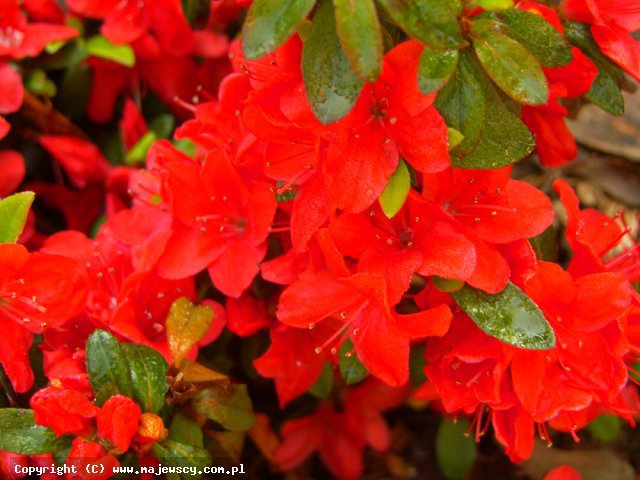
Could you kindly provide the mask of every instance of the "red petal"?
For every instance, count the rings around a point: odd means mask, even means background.
[[[108,399],[97,413],[96,419],[97,421],[98,435],[102,438],[106,439],[116,447],[121,452],[126,452],[129,448],[132,439],[138,431],[138,426],[141,413],[140,407],[130,398],[120,395],[114,395]]]
[[[20,153],[12,150],[0,150],[0,170],[3,174],[0,178],[0,199],[14,192],[23,180],[25,173],[25,166],[24,159]]]
[[[32,57],[38,56],[44,49],[49,44],[53,42],[67,40],[78,36],[79,31],[74,28],[68,27],[64,25],[58,25],[46,23],[30,23],[25,32],[25,39],[16,52],[16,56],[21,57],[27,56]]]
[[[78,187],[82,189],[89,183],[102,183],[106,180],[110,167],[108,162],[95,144],[76,137],[59,135],[43,135],[38,138],[41,144],[63,167],[73,183]]]
[[[99,409],[81,392],[67,388],[53,387],[47,387],[36,392],[29,403],[34,411],[35,423],[51,428],[58,436],[68,433],[79,435],[87,434],[93,424],[93,420]]]
[[[0,62],[0,114],[5,114],[12,113],[18,110],[23,102],[24,94],[24,89],[21,78],[17,71],[8,63],[4,63]]]
[[[447,305],[440,305],[440,306],[413,314],[401,315],[395,315],[396,325],[399,330],[410,339],[417,339],[432,336],[444,336],[449,329],[453,316],[450,309]]]
[[[0,335],[0,362],[10,380],[15,391],[19,393],[27,392],[31,387],[34,380],[34,376],[30,366],[29,353],[30,348],[33,341],[33,334],[24,329],[12,320],[4,318],[0,308],[0,323],[2,330],[2,335]]]
[[[263,259],[265,255],[267,247],[266,243],[255,245],[245,241],[238,241],[228,243],[227,247],[220,256],[209,265],[208,269],[211,279],[216,287],[226,295],[237,298],[248,288],[259,270],[259,264]]]
[[[582,478],[579,472],[572,467],[567,465],[561,465],[548,472],[543,478],[543,480],[581,480]]]
[[[273,319],[269,315],[266,307],[264,301],[256,298],[251,295],[246,294],[237,299],[231,298],[227,298],[226,305],[226,310],[228,322],[227,325],[230,331],[242,337],[246,337],[252,335],[271,323]]]
[[[591,27],[592,33],[602,52],[606,55],[637,80],[640,81],[640,42],[632,37],[630,33],[621,28],[614,25],[596,24]]]

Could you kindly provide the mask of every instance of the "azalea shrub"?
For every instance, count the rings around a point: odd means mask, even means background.
[[[413,2],[396,0],[208,0],[0,0],[0,472],[7,480],[27,476],[16,467],[76,466],[66,479],[118,478],[115,468],[153,466],[250,468],[258,455],[273,473],[296,469],[316,453],[333,477],[349,480],[363,476],[365,451],[385,452],[391,444],[390,413],[405,405],[441,414],[435,448],[443,475],[459,479],[472,466],[475,446],[462,435],[492,436],[513,463],[529,459],[537,436],[549,444],[560,431],[579,439],[580,430],[607,414],[632,423],[640,413],[636,363],[640,345],[640,261],[632,224],[582,205],[569,183],[560,177],[543,190],[513,176],[513,166],[525,158],[551,170],[574,160],[578,149],[564,119],[588,102],[615,116],[624,113],[623,95],[640,77],[640,43],[630,34],[640,27],[640,5],[634,0],[426,0]],[[580,478],[568,465],[551,471],[547,478]],[[42,470],[42,479],[60,478]],[[195,478],[185,472],[168,478]]]

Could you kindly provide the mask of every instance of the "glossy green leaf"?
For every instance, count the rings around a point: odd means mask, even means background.
[[[312,109],[319,121],[325,124],[338,120],[348,114],[360,94],[363,83],[352,69],[348,60],[342,48],[336,32],[334,16],[330,2],[324,2],[314,16],[312,25],[307,38],[304,43],[302,58],[302,72],[306,89],[306,93]]]
[[[494,22],[488,20],[481,19],[473,21],[473,33],[472,40],[475,51],[484,69],[498,86],[508,95],[520,103],[531,105],[542,105],[547,102],[549,94],[546,78],[537,60],[518,42],[495,29]]]
[[[131,378],[127,358],[118,340],[110,333],[104,330],[95,330],[89,337],[86,344],[87,370],[90,383],[94,393],[96,403],[99,407],[110,397],[117,394],[122,394],[132,398],[132,392]]]
[[[324,367],[320,376],[313,386],[309,389],[309,393],[319,398],[327,398],[331,393],[333,385],[333,381],[334,375],[333,369],[330,363],[326,363]]]
[[[247,392],[246,385],[240,384],[219,384],[201,391],[196,394],[193,399],[193,405],[196,411],[208,418],[215,421],[228,430],[235,431],[240,431],[247,430],[255,421],[253,414],[252,402]]]
[[[459,53],[458,49],[438,50],[429,47],[425,47],[419,61],[418,70],[418,85],[421,91],[425,95],[436,91],[443,87],[449,80],[455,71],[458,63]]]
[[[624,114],[624,99],[621,92],[620,86],[624,79],[624,73],[620,68],[601,52],[591,33],[589,25],[576,22],[567,22],[564,26],[566,38],[590,58],[598,68],[599,72],[589,92],[585,93],[585,98],[612,115],[620,116]]]
[[[132,390],[133,397],[144,412],[153,413],[157,413],[163,406],[168,389],[167,378],[168,364],[162,355],[148,346],[135,344],[122,344],[121,346],[127,359],[130,371]]]
[[[438,428],[435,441],[436,459],[441,472],[446,478],[455,479],[461,479],[470,471],[474,464],[477,454],[477,448],[474,440],[465,434],[469,430],[470,426],[469,421],[462,419],[455,422],[448,419],[443,419]]]
[[[354,350],[354,345],[350,339],[346,339],[341,345],[339,349],[339,369],[345,384],[350,385],[355,384],[361,381],[370,374],[368,371],[360,361],[357,356]]]
[[[88,54],[97,57],[112,61],[127,67],[131,67],[135,66],[136,60],[133,48],[129,45],[124,44],[120,45],[115,45],[102,35],[97,35],[88,39],[86,43],[86,49]]]
[[[254,0],[248,12],[243,26],[242,37],[242,48],[245,55],[248,59],[255,59],[263,56],[271,52],[284,43],[293,35],[299,25],[307,16],[315,4],[315,0]]]
[[[148,150],[157,139],[155,132],[150,130],[143,135],[138,141],[126,154],[124,161],[125,165],[141,165],[145,163]]]
[[[539,308],[520,288],[509,282],[503,291],[497,294],[488,294],[467,285],[460,290],[450,294],[456,302],[485,333],[503,342],[523,349],[540,350],[552,349],[555,345],[555,335],[550,325]]]
[[[439,49],[456,49],[464,43],[457,17],[457,5],[449,0],[427,0],[423,1],[407,0],[378,0],[392,20],[408,34],[428,46]]]
[[[168,439],[181,443],[192,445],[198,447],[204,447],[203,432],[199,424],[191,417],[183,412],[179,411],[173,418],[170,426]]]
[[[389,179],[387,184],[379,199],[380,206],[387,217],[392,218],[401,209],[405,202],[409,193],[411,186],[411,178],[406,164],[401,158],[395,171]]]
[[[173,302],[168,315],[166,323],[167,338],[174,364],[179,366],[182,360],[192,347],[198,343],[208,330],[211,324],[214,313],[212,308],[208,306],[196,306],[187,297],[182,297]]]
[[[35,455],[56,452],[70,447],[71,443],[71,438],[67,436],[57,437],[53,431],[35,423],[33,410],[27,409],[4,408],[0,410],[0,451],[29,455]]]
[[[57,87],[55,83],[47,77],[47,75],[45,71],[41,69],[33,69],[24,80],[24,85],[32,94],[39,96],[44,96],[50,98],[54,97],[57,93]]]
[[[355,72],[364,80],[374,81],[380,73],[382,63],[383,47],[381,27],[377,17],[375,5],[373,0],[333,0],[337,30],[340,41],[348,59]]]
[[[455,292],[459,290],[464,287],[465,283],[461,280],[454,279],[450,279],[437,276],[432,276],[432,280],[435,288],[440,291],[445,292]]]
[[[480,17],[498,21],[504,25],[502,32],[518,42],[528,50],[543,67],[560,67],[569,64],[573,58],[571,50],[564,38],[555,28],[540,16],[525,10],[512,9],[503,11],[480,15]]]
[[[192,475],[191,470],[203,472],[204,467],[212,465],[212,458],[208,451],[204,448],[175,441],[170,439],[166,439],[161,443],[154,443],[152,447],[153,454],[166,466],[181,467],[184,469],[184,473],[176,473],[168,474],[167,479],[170,480],[195,480],[201,478],[201,474]]]
[[[0,243],[15,243],[23,231],[28,215],[31,206],[35,197],[33,192],[28,191],[14,194],[5,198],[0,201]]]
[[[445,119],[448,126],[457,130],[463,135],[462,141],[450,151],[452,165],[461,168],[494,169],[511,164],[523,158],[531,152],[535,144],[531,133],[519,118],[518,105],[500,94],[486,74],[482,70],[473,56],[467,52],[461,56],[458,67],[452,78],[437,96],[435,106]]]
[[[456,148],[464,140],[464,136],[461,132],[454,128],[448,127],[448,147],[450,150]]]
[[[594,438],[602,442],[608,443],[611,442],[617,438],[621,430],[622,423],[619,416],[611,414],[602,414],[586,426]]]

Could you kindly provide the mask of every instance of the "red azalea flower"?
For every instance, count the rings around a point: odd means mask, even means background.
[[[40,253],[28,253],[23,246],[15,244],[0,244],[0,320],[4,334],[0,336],[0,360],[17,392],[23,392],[29,389],[33,381],[33,376],[28,358],[28,352],[34,334],[42,333],[48,328],[56,328],[81,311],[87,294],[86,279],[75,261],[55,255]]]
[[[335,124],[334,128],[347,134],[346,141],[329,145],[323,171],[331,205],[352,212],[364,211],[382,192],[388,179],[395,169],[400,156],[405,159],[419,172],[439,172],[450,166],[447,139],[447,128],[442,118],[432,105],[436,94],[423,96],[419,91],[416,82],[417,62],[423,48],[418,41],[409,41],[398,45],[385,56],[383,71],[379,79],[372,85],[366,85],[358,101],[349,115]]]
[[[158,264],[159,273],[168,278],[184,278],[207,268],[215,286],[228,296],[239,297],[252,281],[266,252],[266,240],[276,208],[275,196],[268,185],[264,183],[246,181],[237,172],[226,157],[222,155],[210,154],[201,169],[199,164],[184,165],[172,164],[166,165],[169,172],[168,185],[174,217],[173,230],[165,251]],[[184,255],[184,250],[193,252],[187,259]]]
[[[0,171],[2,172],[2,176],[0,179],[0,198],[7,196],[14,192],[23,180],[25,173],[25,164],[23,156],[18,152],[11,150],[0,150]]]
[[[99,410],[96,416],[98,435],[102,438],[107,440],[118,449],[117,450],[123,453],[128,450],[133,438],[137,434],[141,413],[141,409],[131,398],[120,395],[114,395],[107,400]]]
[[[640,28],[640,6],[636,0],[563,0],[561,4],[561,11],[569,19],[591,24],[591,33],[603,53],[636,79],[640,81],[640,42],[631,37],[631,33]]]
[[[65,463],[70,466],[75,466],[76,474],[67,474],[67,480],[105,480],[114,476],[113,468],[120,465],[118,459],[111,455],[98,443],[90,441],[77,437],[73,441],[71,450],[68,455]],[[97,465],[95,471],[100,473],[89,473],[94,469],[87,469],[87,465]]]
[[[240,298],[235,298],[229,297],[226,301],[226,310],[228,321],[227,327],[233,333],[242,337],[248,337],[272,323],[273,319],[269,314],[264,300],[255,297],[245,292]]]
[[[7,114],[15,112],[19,109],[23,101],[24,95],[24,89],[20,75],[9,63],[1,62],[0,60],[0,114]]]
[[[377,274],[359,273],[349,277],[337,278],[327,272],[322,272],[311,278],[299,280],[285,289],[281,296],[277,314],[279,320],[286,324],[300,328],[312,328],[319,322],[331,317],[343,324],[324,344],[315,347],[318,352],[330,345],[339,345],[349,336],[355,346],[354,350],[368,371],[388,385],[397,386],[405,384],[409,377],[409,349],[411,340],[435,335],[440,336],[447,332],[451,319],[451,312],[446,305],[409,315],[400,315],[393,311],[384,277]]]
[[[94,418],[100,410],[82,392],[69,388],[64,388],[60,381],[52,381],[53,386],[47,387],[37,391],[30,400],[30,405],[34,412],[35,422],[40,425],[50,428],[59,436],[69,433],[80,436],[89,436],[95,428]]]
[[[152,1],[126,0],[109,0],[105,1],[89,0],[70,0],[66,3],[72,11],[93,18],[103,18],[104,22],[101,28],[102,34],[115,44],[128,44],[138,39],[148,31],[152,31],[165,51],[172,55],[179,56],[187,54],[191,50],[193,45],[192,32],[184,16],[182,6],[179,0],[156,0]]]
[[[85,188],[88,183],[104,183],[107,177],[110,167],[108,161],[104,158],[96,145],[80,138],[71,136],[54,135],[41,135],[39,139],[40,144],[52,155],[54,159],[60,163],[74,185],[81,189]]]

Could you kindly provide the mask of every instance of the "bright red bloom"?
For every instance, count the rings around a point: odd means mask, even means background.
[[[113,468],[120,465],[118,459],[111,455],[98,443],[90,441],[77,437],[73,441],[71,450],[65,462],[67,465],[76,467],[77,474],[67,474],[67,480],[105,480],[114,476]],[[87,469],[87,465],[95,465],[103,468],[96,468],[96,472],[103,472],[101,473],[87,473],[92,470]]]
[[[21,106],[24,96],[24,89],[21,78],[17,71],[8,63],[0,62],[0,114],[8,114],[17,111]]]
[[[28,23],[21,11],[18,0],[0,0],[0,57],[8,56],[17,59],[36,56],[51,42],[65,40],[75,37],[79,33],[76,29],[62,25],[47,23]]]
[[[447,332],[451,319],[451,311],[444,305],[414,314],[400,315],[393,310],[393,303],[398,299],[389,299],[385,278],[377,274],[359,273],[349,277],[336,278],[328,272],[321,272],[314,277],[299,280],[288,287],[281,295],[277,314],[279,320],[288,325],[300,328],[313,328],[315,324],[330,317],[343,324],[324,344],[316,346],[316,351],[320,351],[326,347],[341,344],[348,336],[352,341],[359,359],[372,374],[390,386],[399,386],[405,384],[409,377],[409,349],[411,340],[435,335],[440,336]]]
[[[25,174],[25,165],[23,156],[18,152],[11,150],[0,150],[0,170],[2,173],[2,177],[0,177],[0,198],[7,196],[15,191],[22,181]]]
[[[70,0],[66,3],[72,11],[93,18],[103,18],[104,22],[101,28],[102,34],[115,44],[128,44],[138,39],[148,31],[153,32],[163,49],[171,55],[180,56],[190,52],[193,45],[192,32],[186,20],[179,0],[156,0],[147,2],[135,0],[109,0],[105,1],[91,0]]]
[[[365,86],[358,101],[349,115],[335,124],[334,128],[346,134],[345,141],[328,145],[323,171],[331,205],[352,212],[359,212],[368,207],[382,192],[400,157],[405,158],[418,172],[439,172],[450,166],[447,139],[447,128],[441,116],[432,105],[436,94],[423,96],[419,91],[416,82],[418,59],[423,48],[419,42],[411,40],[398,45],[385,56],[382,74],[374,84]]]
[[[174,219],[172,235],[158,264],[158,272],[167,278],[184,278],[207,268],[214,285],[226,295],[238,298],[249,285],[259,270],[259,264],[266,252],[266,240],[276,208],[275,195],[266,183],[245,181],[224,155],[209,154],[202,168],[196,162],[189,165],[171,163],[166,166],[169,173],[168,186]],[[188,257],[184,256],[185,251],[193,252]]]
[[[137,434],[141,413],[141,409],[131,398],[120,395],[114,395],[107,400],[99,410],[96,416],[98,435],[107,440],[123,453],[128,450],[133,438]]]
[[[0,244],[0,322],[3,332],[0,336],[0,360],[16,391],[23,392],[29,389],[33,381],[28,354],[34,334],[39,334],[50,328],[58,327],[81,311],[87,294],[86,279],[75,261],[60,256],[41,253],[29,253],[23,246],[15,244]]]
[[[543,480],[581,480],[582,478],[579,472],[572,467],[568,465],[561,465],[548,472],[543,478]]]
[[[61,164],[73,184],[80,189],[85,188],[88,183],[104,183],[110,168],[108,161],[104,158],[96,145],[92,143],[77,137],[67,136],[63,136],[41,135],[39,139],[40,144]]]
[[[34,21],[41,22],[63,24],[65,19],[65,15],[60,5],[57,4],[55,0],[23,0],[22,5],[28,14],[29,18]]]
[[[252,335],[258,331],[272,323],[273,319],[269,314],[264,300],[255,297],[246,293],[239,298],[228,297],[225,305],[228,321],[227,327],[233,333],[242,337],[246,337]]]
[[[62,386],[59,381],[53,381],[55,385],[38,390],[31,399],[30,405],[34,412],[35,422],[40,425],[50,428],[59,436],[68,433],[81,436],[89,436],[94,428],[94,419],[100,410],[82,392]]]
[[[631,37],[631,33],[640,28],[640,4],[635,0],[563,0],[561,7],[563,14],[569,19],[591,24],[591,33],[603,53],[636,79],[640,81],[640,42]]]

